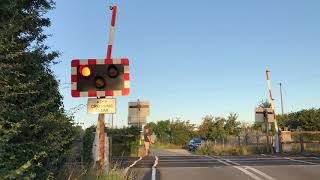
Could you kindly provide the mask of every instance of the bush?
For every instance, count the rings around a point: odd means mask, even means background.
[[[245,146],[238,146],[226,145],[224,146],[220,144],[217,144],[215,145],[211,143],[207,143],[202,145],[196,150],[196,154],[203,155],[248,155],[253,154],[253,149]]]

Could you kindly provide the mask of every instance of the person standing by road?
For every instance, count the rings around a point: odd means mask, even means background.
[[[152,144],[151,139],[150,131],[147,127],[144,132],[144,142],[145,152],[145,156],[148,156],[149,154],[150,144],[151,142]]]

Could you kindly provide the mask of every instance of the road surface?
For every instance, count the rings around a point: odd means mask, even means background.
[[[173,180],[177,179],[186,180],[205,180],[209,179],[226,180],[296,180],[316,180],[320,179],[320,156],[308,156],[272,155],[266,155],[234,156],[200,156],[191,154],[183,150],[155,150],[151,152],[153,156],[145,157],[140,160],[138,158],[126,159],[123,164],[126,168],[135,163],[130,169],[131,176],[135,179],[151,180],[155,179],[160,180]],[[155,160],[157,156],[158,161]]]

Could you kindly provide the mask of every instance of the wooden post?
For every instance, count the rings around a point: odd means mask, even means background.
[[[99,174],[102,175],[104,174],[105,166],[105,131],[104,116],[105,118],[104,114],[99,114],[99,129],[100,127],[99,134],[99,155],[100,159],[99,157],[100,162],[99,171],[100,171]]]
[[[283,140],[281,131],[279,131],[279,144],[280,144],[279,148],[279,152],[282,153],[283,145]]]
[[[269,150],[269,143],[270,145],[269,140],[269,127],[267,109],[264,109],[264,117],[266,128],[266,139],[267,153],[271,152]]]
[[[267,150],[268,154],[270,152],[269,149],[269,143],[270,145],[269,140],[269,125],[270,124],[266,123],[266,138]]]
[[[112,142],[113,138],[110,132],[109,139],[109,166],[110,164],[109,168],[112,164]]]
[[[223,145],[222,144],[223,147],[223,151],[224,149],[224,147],[225,141],[223,137],[222,141]]]
[[[300,150],[302,154],[304,151],[304,146],[303,137],[301,133],[300,132],[299,138],[300,136]]]
[[[248,136],[247,131],[246,129],[245,136],[245,144],[247,147],[248,143]]]

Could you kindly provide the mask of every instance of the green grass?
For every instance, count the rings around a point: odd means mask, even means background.
[[[182,149],[182,146],[177,145],[169,143],[165,143],[157,142],[153,144],[152,143],[150,147],[152,148],[161,149]]]
[[[301,152],[301,145],[298,143],[294,143],[296,144],[292,144],[288,147],[291,147],[291,149],[289,148],[290,149],[285,149],[284,152],[290,154],[311,154],[309,153],[314,154],[320,154],[320,145],[318,144],[308,144],[304,146],[304,150],[305,151]]]
[[[261,154],[274,153],[272,148],[270,148],[270,151],[267,151],[267,147],[265,145],[261,145],[258,147],[253,145],[249,146],[226,145],[224,146],[220,144],[215,145],[211,143],[207,144],[204,144],[199,147],[196,151],[195,153],[201,155],[242,155]],[[301,152],[300,148],[300,144],[292,144],[290,150],[287,149],[282,152],[290,154],[320,154],[320,145],[317,144],[313,145],[306,145],[303,153]]]
[[[215,144],[217,145],[211,144],[203,144],[197,149],[195,153],[201,155],[249,155],[256,154],[267,153],[267,148],[264,146],[257,147],[255,146],[243,146],[231,145],[227,145]]]
[[[88,169],[84,168],[85,169],[77,168],[66,168],[63,173],[62,173],[56,178],[59,179],[69,179],[88,180],[129,180],[133,179],[133,174],[126,174],[125,170],[121,168],[115,167],[109,171],[109,172],[104,175],[98,175],[98,172],[96,168],[92,168]]]
[[[97,176],[93,173],[90,173],[80,178],[80,179],[87,180],[125,180],[129,179],[128,180],[133,179],[131,178],[126,176],[125,172],[123,171],[125,170],[117,169],[113,169],[109,171],[107,175]]]

